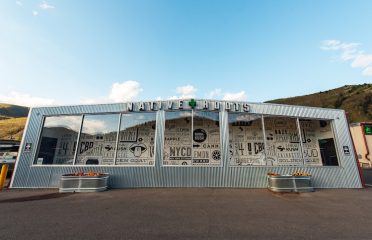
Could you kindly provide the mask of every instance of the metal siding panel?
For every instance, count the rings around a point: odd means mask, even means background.
[[[29,179],[30,170],[29,166],[33,163],[33,157],[35,154],[37,146],[36,140],[37,140],[40,127],[42,119],[42,117],[35,109],[31,109],[28,119],[28,123],[27,128],[24,133],[23,141],[20,147],[19,154],[20,155],[18,159],[17,168],[14,173],[14,179],[12,187],[27,187],[28,177]],[[25,152],[24,149],[26,143],[32,143],[32,152]]]
[[[220,113],[220,131],[221,137],[220,137],[222,157],[222,167],[218,168],[216,171],[219,176],[214,183],[215,186],[220,186],[218,187],[226,186],[227,182],[226,182],[228,166],[229,164],[229,139],[228,118],[228,112],[224,111],[223,111],[221,112]]]

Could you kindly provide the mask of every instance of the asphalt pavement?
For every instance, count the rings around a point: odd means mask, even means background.
[[[372,239],[372,186],[372,169],[363,169],[363,175],[368,188],[362,189],[318,189],[311,193],[273,193],[265,189],[189,188],[117,189],[99,193],[58,193],[58,189],[6,189],[0,193],[0,239],[104,239]]]
[[[319,189],[311,193],[273,193],[265,189],[169,188],[155,188],[151,189],[129,189],[111,190],[99,193],[75,193],[59,194],[56,189],[46,190],[7,190],[0,193],[0,239],[124,239],[372,239],[372,188],[360,189]]]

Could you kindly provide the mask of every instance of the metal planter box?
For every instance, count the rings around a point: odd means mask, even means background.
[[[274,192],[310,192],[314,191],[314,190],[311,184],[311,177],[309,176],[269,176],[268,179],[268,189]]]
[[[60,179],[60,185],[59,192],[99,192],[107,190],[108,185],[108,181],[109,175],[105,174],[97,176],[69,176],[69,174],[65,174],[67,175],[62,175]]]

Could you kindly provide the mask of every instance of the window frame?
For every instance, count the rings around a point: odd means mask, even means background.
[[[149,111],[133,112],[127,111],[125,112],[115,112],[93,113],[69,114],[63,114],[43,115],[42,117],[41,124],[39,128],[37,136],[38,136],[37,141],[37,147],[32,158],[31,167],[81,167],[93,168],[98,167],[102,167],[106,168],[111,167],[156,167],[156,161],[157,147],[156,149],[157,141],[157,137],[158,133],[157,128],[157,117],[158,111]],[[149,165],[117,165],[116,163],[117,153],[118,137],[121,125],[122,118],[123,114],[130,114],[128,113],[134,114],[149,113],[153,113],[155,116],[155,123],[156,125],[154,141],[154,155],[152,159],[155,164]],[[119,119],[117,129],[116,145],[114,159],[114,165],[90,165],[76,164],[77,155],[79,143],[81,136],[83,125],[84,119],[86,115],[109,115],[112,114],[119,114]],[[39,151],[41,140],[46,118],[51,117],[62,117],[65,116],[80,116],[81,118],[80,125],[78,133],[77,142],[74,156],[72,164],[37,164],[37,158]]]
[[[308,165],[304,164],[303,166],[310,167],[318,168],[319,167],[331,167],[333,168],[338,167],[343,168],[341,159],[342,159],[341,155],[341,151],[338,147],[342,145],[339,142],[339,138],[336,136],[338,136],[337,129],[335,126],[335,119],[317,118],[302,117],[298,117],[299,120],[303,119],[305,120],[309,120],[326,121],[330,123],[331,130],[334,141],[336,156],[337,154],[337,160],[338,164],[337,166],[331,165]]]
[[[335,119],[319,118],[314,118],[294,116],[280,115],[276,115],[257,113],[248,113],[254,115],[261,115],[262,123],[262,129],[264,138],[265,160],[267,156],[267,143],[266,134],[265,117],[279,117],[277,118],[284,117],[294,119],[296,120],[297,131],[299,135],[300,139],[300,144],[302,164],[300,165],[291,165],[293,166],[285,165],[279,165],[271,166],[267,165],[231,165],[229,159],[227,162],[228,167],[235,168],[242,168],[246,167],[251,168],[297,168],[301,167],[302,168],[343,168],[341,158],[340,159],[339,141],[335,126]],[[300,123],[300,119],[311,120],[325,121],[329,121],[330,123],[332,133],[335,145],[336,152],[337,156],[338,164],[337,166],[323,165],[306,165],[304,161],[303,152],[302,137]],[[229,117],[230,114],[238,114],[243,112],[227,112]],[[226,126],[227,127],[226,132],[230,133],[228,120]],[[228,137],[227,141],[229,142],[230,135],[228,133]]]
[[[155,167],[156,165],[156,158],[157,150],[156,145],[158,144],[156,138],[157,140],[157,117],[158,111],[142,111],[140,112],[120,112],[120,117],[118,125],[118,129],[117,133],[116,144],[115,154],[114,161],[114,165],[108,165],[106,166],[125,167]],[[128,114],[141,114],[144,113],[146,114],[151,113],[155,115],[155,125],[154,144],[154,154],[152,158],[153,164],[151,165],[135,165],[131,164],[123,165],[118,165],[117,162],[117,150],[119,143],[119,137],[121,125],[123,119],[123,115]],[[101,166],[103,165],[99,165],[97,166]]]
[[[232,165],[230,160],[229,159],[229,152],[227,155],[227,165],[230,167],[242,168],[243,167],[274,167],[272,166],[268,166],[266,161],[267,155],[267,150],[266,137],[264,121],[264,114],[259,113],[241,112],[228,112],[227,120],[228,118],[229,120],[229,116],[232,115],[246,114],[251,115],[255,115],[261,117],[259,118],[261,122],[263,140],[264,146],[264,150],[263,152],[266,164],[264,165]],[[230,124],[228,120],[226,126],[227,127],[226,132],[228,133],[228,137],[227,142],[228,150],[226,151],[229,151],[230,137]]]
[[[31,167],[36,167],[69,167],[74,166],[77,151],[78,147],[78,143],[80,136],[81,128],[84,114],[60,114],[58,115],[44,115],[43,114],[41,123],[37,136],[38,136],[36,145],[37,147],[35,152],[31,159],[32,159]],[[77,140],[73,162],[72,164],[37,164],[37,159],[39,152],[41,144],[42,136],[46,118],[51,117],[64,117],[71,116],[80,116],[81,118],[80,126],[79,128]]]
[[[174,167],[179,168],[177,167],[186,168],[190,168],[194,167],[199,168],[212,167],[221,168],[225,165],[223,163],[224,158],[222,148],[224,141],[222,137],[221,118],[221,111],[219,110],[197,109],[185,109],[181,110],[165,110],[164,113],[164,126],[162,144],[162,158],[160,161],[160,166],[163,167]],[[220,163],[221,164],[207,165],[164,165],[163,163],[164,159],[165,139],[165,124],[167,120],[166,117],[166,113],[169,112],[191,112],[191,149],[192,153],[191,157],[191,161],[193,161],[193,142],[194,120],[194,112],[211,112],[216,113],[218,114],[219,130],[219,148],[221,156]]]
[[[116,148],[114,154],[115,154],[113,160],[113,164],[99,164],[95,165],[85,164],[76,164],[76,162],[78,157],[79,143],[80,145],[81,136],[84,124],[85,117],[88,116],[93,116],[112,115],[118,115],[118,120],[119,124],[120,124],[122,113],[119,112],[115,113],[100,113],[86,114],[82,114],[82,120],[80,126],[80,130],[78,136],[77,142],[77,146],[75,152],[74,160],[73,162],[73,166],[97,166],[104,167],[115,166],[116,160]],[[118,141],[117,137],[117,133],[116,135],[116,139],[115,144],[116,145]],[[116,129],[118,130],[118,126]]]
[[[106,168],[111,167],[222,167],[226,166],[236,168],[246,167],[257,168],[296,168],[300,167],[311,168],[343,168],[342,157],[339,140],[335,126],[335,119],[323,118],[315,118],[295,116],[277,115],[258,113],[248,113],[254,115],[260,115],[261,117],[265,151],[265,159],[267,156],[267,143],[266,134],[265,117],[284,117],[296,119],[298,133],[301,139],[302,138],[301,129],[299,122],[301,119],[308,120],[322,120],[330,122],[331,129],[334,140],[337,157],[338,166],[316,165],[304,165],[303,148],[302,144],[300,144],[303,165],[295,165],[291,166],[283,165],[270,166],[266,165],[231,165],[228,159],[228,150],[224,156],[224,148],[229,146],[229,124],[228,120],[225,122],[221,119],[223,111],[219,110],[197,109],[184,109],[182,110],[168,110],[146,111],[135,112],[129,111],[115,112],[93,113],[63,114],[43,115],[39,126],[36,143],[37,148],[34,150],[30,166],[33,167],[85,167],[89,168],[100,167]],[[193,142],[192,138],[194,125],[193,122],[194,116],[194,112],[213,112],[218,113],[220,145],[221,159],[219,165],[163,165],[164,157],[164,148],[165,126],[166,119],[165,114],[168,112],[181,112],[184,111],[190,111],[192,114],[191,142]],[[114,165],[84,165],[76,164],[77,153],[83,125],[84,117],[87,115],[106,115],[109,114],[118,114],[120,115],[118,123],[114,161]],[[142,113],[151,113],[155,114],[155,121],[156,127],[155,131],[153,165],[116,165],[117,153],[117,149],[119,142],[119,136],[121,123],[124,114],[140,114]],[[37,158],[39,151],[46,118],[51,117],[62,117],[65,116],[77,116],[81,117],[80,127],[79,129],[73,162],[72,164],[37,164]],[[158,115],[163,111],[164,117],[162,123],[158,122]],[[235,112],[225,111],[228,119],[230,114],[234,114],[245,113],[243,112]],[[158,147],[156,146],[161,143],[159,160],[156,159]],[[223,128],[228,132],[227,138],[223,138]],[[163,127],[161,134],[157,129],[161,123]],[[159,133],[162,138],[158,141]],[[226,157],[226,164],[224,162]]]

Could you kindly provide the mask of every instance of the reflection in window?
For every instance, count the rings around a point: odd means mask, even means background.
[[[230,165],[234,166],[261,165],[266,165],[264,149],[264,139],[262,127],[262,122],[261,115],[257,115],[244,113],[239,113],[235,114],[231,113],[229,116],[229,159]]]
[[[82,130],[79,143],[77,159],[76,160],[76,164],[99,165],[110,165],[114,164],[114,159],[116,144],[117,131],[119,120],[119,114],[107,114],[103,115],[85,115],[83,122]]]
[[[82,116],[55,116],[51,117],[46,117],[44,123],[42,131],[40,143],[37,156],[35,160],[35,164],[72,164],[74,158],[78,133],[80,129],[81,121]]]
[[[182,111],[180,112],[165,112],[165,118],[164,145],[164,158],[163,165],[192,165],[192,143],[191,139],[192,125],[192,111]]]
[[[266,142],[266,155],[267,165],[303,165],[300,142],[300,138],[298,133],[297,122],[295,118],[277,117],[264,117],[265,128]]]
[[[123,114],[122,116],[119,135],[119,141],[118,145],[117,154],[116,165],[154,165],[154,149],[155,137],[156,117],[156,113],[131,113],[129,114]]]
[[[194,165],[220,165],[221,163],[220,141],[219,124],[219,112],[204,112],[182,111],[180,112],[166,112],[165,115],[164,150],[164,156],[163,165],[182,165],[187,166]]]
[[[219,122],[219,114],[216,112],[202,112],[194,111],[193,122],[193,151],[192,155],[193,159],[192,161],[192,165],[221,165],[220,137]]]
[[[334,137],[331,126],[331,120],[312,120],[300,119],[300,125],[303,143],[303,155],[306,165],[311,165],[338,166],[338,162],[337,157],[334,139]]]

